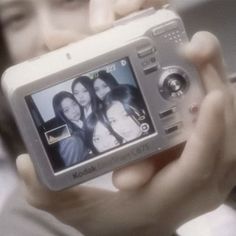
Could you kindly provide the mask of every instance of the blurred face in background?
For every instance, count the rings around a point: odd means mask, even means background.
[[[73,42],[84,38],[91,34],[89,23],[89,0],[0,0],[0,20],[3,27],[3,31],[11,59],[13,63],[18,63],[33,57],[41,55],[47,52],[61,47]]]

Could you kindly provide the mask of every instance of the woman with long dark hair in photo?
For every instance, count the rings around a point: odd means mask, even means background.
[[[95,94],[93,87],[93,83],[91,79],[87,76],[80,76],[73,81],[71,86],[72,92],[77,101],[81,106],[83,109],[84,115],[86,120],[88,118],[90,114],[98,109],[98,102],[99,102]]]
[[[102,110],[97,111],[97,112],[92,114],[86,121],[86,131],[88,142],[94,154],[98,154],[109,150],[122,144],[122,138],[114,132],[109,123],[106,119]]]
[[[85,142],[84,120],[83,111],[81,107],[77,101],[71,93],[63,91],[56,94],[53,98],[53,108],[57,119],[59,119],[64,122],[68,126],[71,136],[59,141],[59,153],[64,162],[66,167],[85,161],[88,157],[89,152]]]
[[[119,84],[115,78],[112,74],[105,71],[106,70],[102,70],[98,72],[96,76],[93,80],[93,86],[96,94],[98,98],[102,101],[103,101],[107,93],[109,92],[116,87],[120,85]]]
[[[120,85],[107,94],[104,103],[105,103],[106,115],[109,122],[112,128],[116,133],[122,137],[124,142],[128,142],[151,132],[153,129],[142,98],[141,94],[138,89],[130,85]]]

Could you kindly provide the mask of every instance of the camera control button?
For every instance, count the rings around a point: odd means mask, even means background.
[[[172,125],[166,128],[165,127],[165,132],[166,134],[170,134],[179,130],[182,126],[183,125],[182,122],[178,122],[178,123]]]
[[[154,64],[155,65],[148,66],[144,68],[144,73],[147,75],[154,72],[158,70],[158,65]]]
[[[143,123],[142,125],[141,123],[140,130],[143,132],[148,132],[150,128],[150,127],[148,123]]]
[[[154,53],[156,50],[154,47],[149,47],[151,48],[148,48],[138,51],[138,57],[141,58],[142,58]]]
[[[197,104],[192,104],[189,109],[190,113],[193,114],[197,114],[198,113],[200,108],[199,105],[200,104],[195,103]]]
[[[171,107],[173,108],[163,111],[160,112],[159,115],[161,119],[168,117],[172,115],[176,112],[176,107]]]
[[[168,99],[171,98],[176,98],[180,97],[185,94],[189,86],[189,79],[187,75],[183,70],[179,68],[173,67],[174,68],[169,68],[164,71],[159,81],[159,88],[160,92],[164,98]]]

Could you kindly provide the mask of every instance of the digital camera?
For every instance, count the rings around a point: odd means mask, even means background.
[[[204,92],[197,72],[194,67],[178,54],[178,48],[188,41],[182,20],[177,14],[170,10],[164,9],[158,10],[150,9],[116,22],[113,28],[106,31],[65,47],[9,68],[4,74],[2,80],[2,87],[8,100],[25,143],[41,181],[52,190],[60,190],[81,183],[110,171],[169,149],[185,141],[192,130]]]

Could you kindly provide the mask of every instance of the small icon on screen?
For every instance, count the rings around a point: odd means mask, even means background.
[[[121,64],[122,66],[126,66],[127,64],[126,60],[121,60]]]

